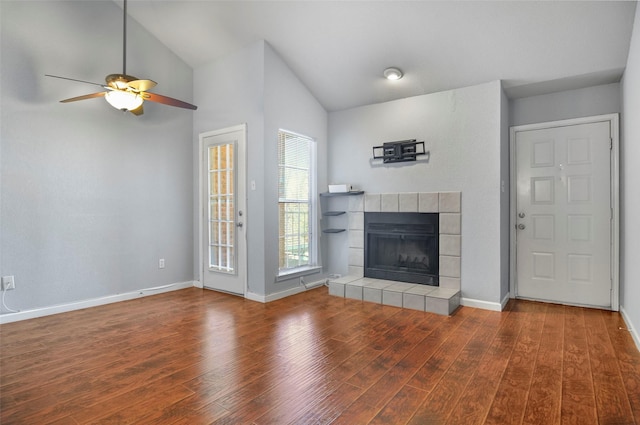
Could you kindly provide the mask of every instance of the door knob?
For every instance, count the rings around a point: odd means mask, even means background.
[[[241,228],[243,227],[243,223],[241,222],[237,222],[236,225],[237,227]]]
[[[521,223],[517,225],[517,228],[520,230],[524,230],[526,226],[522,223]]]

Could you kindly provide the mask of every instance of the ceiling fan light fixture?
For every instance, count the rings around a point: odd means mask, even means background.
[[[123,15],[123,70],[121,74],[110,74],[105,77],[106,85],[92,82],[46,74],[46,76],[84,83],[99,86],[106,90],[96,93],[65,99],[59,102],[65,103],[101,97],[104,97],[110,105],[119,110],[132,112],[134,115],[139,116],[143,114],[142,103],[146,100],[153,102],[192,110],[196,110],[197,106],[170,97],[148,92],[148,90],[156,86],[156,82],[146,79],[140,79],[126,74],[126,51],[127,39],[126,35],[127,11],[127,0],[124,0]]]
[[[403,74],[401,70],[397,68],[393,67],[388,67],[390,68],[385,69],[383,73],[384,77],[389,80],[398,80],[402,78]]]
[[[105,98],[110,105],[117,109],[124,111],[131,111],[136,109],[141,106],[144,100],[139,94],[128,91],[113,90],[105,93]]]

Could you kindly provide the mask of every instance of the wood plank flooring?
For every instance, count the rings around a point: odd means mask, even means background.
[[[329,296],[325,287],[264,305],[225,294],[193,288],[134,300],[0,326],[0,424],[28,424],[349,424],[547,424],[640,424],[640,356],[619,314],[604,311],[512,300],[502,313],[464,307],[448,317]]]

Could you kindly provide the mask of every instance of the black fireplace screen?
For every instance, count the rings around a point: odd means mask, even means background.
[[[439,260],[438,238],[439,234],[437,213],[375,213],[365,212],[365,268],[364,275],[368,277],[438,286]]]

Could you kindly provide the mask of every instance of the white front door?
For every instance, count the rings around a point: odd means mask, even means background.
[[[244,125],[201,134],[200,141],[202,161],[201,171],[202,221],[201,247],[202,251],[202,284],[206,288],[242,295],[246,293],[247,260],[246,255],[246,190],[245,161],[246,129]]]
[[[570,304],[612,308],[612,213],[611,154],[612,138],[611,121],[603,121],[528,130],[515,128],[516,187],[515,229],[516,245],[516,296],[524,298]]]

